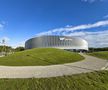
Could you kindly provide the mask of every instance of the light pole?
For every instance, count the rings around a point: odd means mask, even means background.
[[[6,52],[5,43],[5,39],[2,39],[1,43],[3,46],[2,51],[4,56],[5,54],[6,56]]]
[[[0,57],[2,54],[2,46],[0,49],[1,49],[0,52]],[[0,43],[1,45],[1,41]]]

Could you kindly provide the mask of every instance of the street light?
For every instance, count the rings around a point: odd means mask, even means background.
[[[6,42],[5,39],[2,39],[1,42],[0,42],[3,47],[2,50],[1,50],[3,55],[7,55],[6,54],[5,42]]]

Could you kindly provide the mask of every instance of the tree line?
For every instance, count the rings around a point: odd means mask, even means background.
[[[89,52],[93,52],[104,51],[108,51],[108,47],[99,48],[95,48],[91,47],[90,49],[89,47]]]
[[[7,46],[3,45],[5,46],[0,46],[0,52],[13,52],[24,51],[26,49],[24,47],[20,47],[12,48],[11,46]],[[91,47],[91,49],[90,47],[88,52],[93,52],[104,51],[108,51],[108,47],[99,48],[95,48]]]
[[[3,45],[5,46],[0,46],[0,52],[13,52],[24,51],[26,49],[24,47],[20,47],[12,48],[11,46],[7,46]]]

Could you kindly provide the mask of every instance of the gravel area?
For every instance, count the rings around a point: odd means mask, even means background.
[[[67,75],[69,75],[83,73],[95,71],[103,70],[107,63],[107,60],[103,60],[92,56],[84,55],[86,54],[80,54],[83,55],[85,58],[86,59],[78,62],[65,64],[58,65],[42,66],[0,66],[0,78],[33,78],[31,77],[38,78],[53,77]]]

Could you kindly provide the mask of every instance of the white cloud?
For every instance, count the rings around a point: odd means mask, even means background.
[[[106,26],[108,26],[108,20],[103,20],[105,21],[99,21],[95,23],[91,24],[87,24],[75,26],[69,26],[69,24],[67,28],[67,26],[62,28],[59,28],[47,31],[46,32],[38,33],[37,36],[44,35],[60,35],[64,33],[75,32],[73,31],[84,30],[94,28]]]
[[[7,22],[4,21],[0,21],[0,30],[3,30],[5,28],[3,27],[7,25]]]
[[[4,25],[0,23],[0,30],[2,30],[4,26]]]
[[[19,42],[15,44],[9,45],[12,46],[13,48],[20,47],[25,47],[25,41],[20,41],[22,42]]]
[[[106,18],[104,19],[108,18],[108,15],[106,15],[102,18]]]
[[[4,25],[0,24],[0,28],[4,27],[2,26]]]
[[[82,0],[80,1],[92,3],[98,1],[103,2],[101,1],[106,1],[104,0]]]
[[[9,38],[5,36],[6,37],[2,37],[0,38],[0,42],[1,46],[2,44],[3,39],[5,41],[4,44],[7,44],[10,40],[10,38]]]
[[[18,47],[24,47],[25,45],[25,41],[21,41],[23,42],[19,42],[17,46]]]
[[[88,41],[90,47],[108,47],[108,30],[104,30],[104,31],[90,32],[85,31],[75,32],[68,34],[68,36],[77,36],[83,38]]]
[[[108,20],[103,20],[105,21],[99,21],[95,23],[91,24],[87,24],[75,26],[69,26],[69,25],[63,28],[59,28],[51,30],[37,34],[37,36],[44,35],[63,35],[66,36],[64,35],[69,36],[76,36],[81,37],[85,39],[89,42],[89,46],[92,47],[108,47],[108,30],[100,31],[93,32],[87,31],[87,29],[98,28],[99,27],[108,26]]]
[[[61,35],[67,36],[71,36],[80,37],[88,41],[89,45],[89,47],[108,47],[108,30],[103,30],[105,31],[101,31],[91,32],[85,31],[73,32],[66,34],[68,33],[63,32]]]

